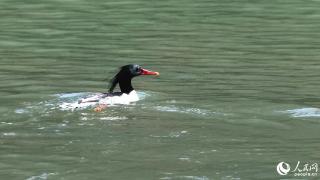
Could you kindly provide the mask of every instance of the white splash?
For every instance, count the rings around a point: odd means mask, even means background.
[[[284,111],[287,113],[291,114],[291,116],[296,117],[320,117],[320,109],[318,108],[299,108],[301,109],[296,109]]]
[[[111,106],[121,104],[127,105],[133,102],[135,102],[139,100],[139,97],[136,91],[132,90],[129,94],[125,94],[125,93],[119,96],[111,96],[103,97],[104,94],[95,94],[89,97],[77,100],[76,102],[64,102],[59,105],[60,109],[63,110],[68,110],[83,109],[101,104],[107,105]],[[62,98],[64,98],[66,97],[64,94]]]

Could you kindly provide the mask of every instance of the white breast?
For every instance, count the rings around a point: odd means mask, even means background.
[[[102,98],[99,100],[99,104],[115,105],[116,104],[130,104],[131,102],[135,102],[139,100],[138,94],[137,94],[135,90],[134,90],[129,93],[130,94],[125,94],[125,93],[120,96],[113,96]]]

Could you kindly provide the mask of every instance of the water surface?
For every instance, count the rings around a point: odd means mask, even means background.
[[[177,1],[170,0],[158,1],[135,0],[117,1],[52,0],[34,1],[2,0],[0,4],[0,115],[0,179],[25,179],[29,180],[48,179],[138,179],[280,179],[275,166],[282,161],[294,164],[298,161],[305,162],[319,162],[319,142],[320,114],[319,110],[320,74],[319,68],[320,50],[319,1],[285,0],[259,1],[244,0],[238,1],[207,0],[193,1],[189,0]],[[139,77],[133,80],[134,87],[145,97],[140,101],[128,106],[111,107],[100,113],[96,113],[90,108],[78,111],[64,111],[58,108],[59,103],[79,98],[84,94],[106,91],[107,83],[104,79],[112,77],[118,67],[130,63],[137,63],[144,67],[161,73],[160,77]]]

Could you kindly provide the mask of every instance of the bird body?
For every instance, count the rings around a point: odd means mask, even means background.
[[[123,104],[129,104],[133,102],[135,102],[139,100],[138,94],[137,93],[132,86],[131,81],[134,77],[142,75],[159,75],[159,73],[157,72],[150,71],[142,68],[138,65],[134,64],[130,64],[120,68],[120,70],[112,79],[110,83],[109,93],[103,93],[86,98],[79,100],[75,108],[86,106],[98,105],[98,107],[94,110],[99,111],[110,105]],[[117,84],[119,84],[120,90],[120,92],[113,92]]]

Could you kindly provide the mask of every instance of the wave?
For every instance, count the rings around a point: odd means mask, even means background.
[[[320,109],[318,108],[301,108],[297,109],[287,110],[285,112],[290,114],[293,117],[320,117]]]
[[[178,107],[174,105],[169,105],[165,106],[156,106],[152,108],[158,111],[167,112],[179,113],[184,114],[197,115],[204,116],[221,115],[226,115],[226,114],[214,112],[209,110],[200,108],[192,107]]]

